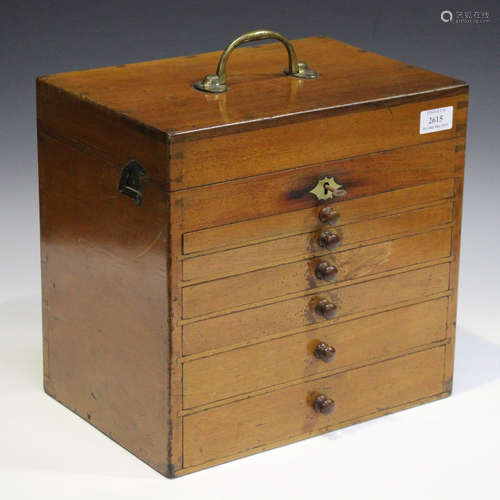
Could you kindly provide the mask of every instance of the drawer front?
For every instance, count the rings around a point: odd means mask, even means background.
[[[183,408],[190,408],[270,386],[311,376],[398,355],[412,349],[445,339],[448,297],[438,299],[393,310],[338,324],[331,324],[322,328],[261,343],[185,363],[183,367]]]
[[[326,286],[330,283],[318,275],[324,261],[335,266],[334,278],[337,283],[403,267],[449,257],[451,250],[451,229],[443,229],[340,252],[321,258],[314,258],[200,284],[188,286],[183,289],[183,318],[190,318],[246,305],[265,300]]]
[[[228,248],[233,248],[285,236],[317,231],[324,227],[318,217],[319,207],[315,206],[311,208],[255,219],[184,233],[183,238],[183,254],[188,255],[200,252],[205,252]],[[455,182],[453,178],[445,180],[382,193],[371,196],[336,203],[335,208],[339,217],[336,226],[349,224],[367,218],[372,218],[399,212],[408,208],[426,204],[453,197],[455,189]]]
[[[412,97],[416,102],[383,101],[349,109],[327,110],[323,113],[297,115],[291,118],[291,123],[276,125],[274,120],[258,120],[252,125],[241,126],[248,129],[237,133],[219,134],[215,131],[206,130],[204,135],[210,136],[199,140],[190,140],[190,134],[174,136],[170,162],[170,183],[173,190],[183,189],[278,171],[294,166],[326,161],[330,159],[349,158],[379,151],[384,151],[464,135],[467,109],[467,88],[448,89],[449,96],[426,94]],[[431,134],[419,134],[420,111],[453,105],[453,125],[451,129]]]
[[[183,352],[185,356],[231,345],[243,343],[265,337],[302,329],[306,326],[328,321],[315,313],[315,306],[319,299],[328,299],[337,306],[337,317],[331,321],[335,322],[346,316],[428,296],[447,291],[449,286],[449,263],[438,265],[338,288],[324,289],[313,294],[249,309],[190,323],[183,325]]]
[[[374,414],[382,408],[387,409],[443,392],[443,371],[445,347],[438,347],[433,349],[404,356],[395,359],[289,387],[184,417],[183,430],[184,467],[187,467],[230,456],[239,452],[311,432],[337,427],[359,418]],[[328,416],[313,410],[314,401],[321,394],[335,401],[335,410]]]
[[[453,214],[453,201],[445,201],[431,206],[383,217],[373,218],[359,222],[337,226],[333,228],[324,227],[320,230],[308,233],[291,236],[238,248],[187,259],[183,263],[183,277],[184,281],[213,279],[255,270],[314,255],[318,256],[325,255],[331,252],[320,245],[320,238],[326,234],[335,235],[339,240],[336,249],[341,250],[356,246],[363,242],[409,233],[418,233],[430,228],[447,224],[451,222]]]
[[[456,173],[456,148],[458,143],[462,144],[464,139],[425,144],[417,147],[405,148],[344,160],[311,165],[278,173],[251,177],[247,179],[210,185],[179,192],[172,193],[172,204],[180,209],[179,227],[183,233],[310,208],[322,205],[310,191],[315,187],[318,181],[326,176],[333,177],[348,192],[344,198],[336,198],[330,205],[343,205],[347,201],[400,189],[451,179]]]

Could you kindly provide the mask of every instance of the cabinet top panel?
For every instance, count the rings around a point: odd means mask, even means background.
[[[465,86],[464,82],[366,51],[327,37],[311,37],[292,41],[299,61],[305,61],[309,67],[322,75],[316,79],[303,79],[287,76],[283,70],[288,67],[288,55],[284,45],[278,42],[260,45],[238,47],[230,55],[227,66],[227,83],[229,90],[223,93],[207,93],[194,88],[193,84],[208,74],[214,74],[222,52],[217,52],[51,75],[39,78],[46,84],[54,86],[92,104],[113,112],[125,118],[172,135],[193,133],[210,129],[236,126],[264,120],[295,118],[299,115],[342,108],[350,109],[354,106],[428,93],[438,90]]]

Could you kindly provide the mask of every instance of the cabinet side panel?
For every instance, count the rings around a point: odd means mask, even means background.
[[[42,264],[42,289],[44,312],[44,360],[45,390],[53,397],[163,474],[168,474],[167,440],[169,423],[166,385],[169,367],[166,251],[168,230],[166,224],[168,210],[166,188],[157,166],[142,162],[148,176],[143,188],[144,196],[142,206],[136,206],[134,200],[118,192],[118,184],[123,164],[111,161],[89,146],[60,137],[53,127],[44,128],[44,121],[39,121],[38,128]],[[140,133],[134,142],[140,147]],[[64,122],[59,130],[64,134]]]

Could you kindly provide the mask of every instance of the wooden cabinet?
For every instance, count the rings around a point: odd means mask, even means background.
[[[395,61],[328,38],[308,38],[292,42],[298,57],[319,73],[289,75],[281,73],[286,52],[281,43],[237,49],[232,53],[225,93],[202,92],[192,85],[217,67],[220,52],[48,76],[37,80],[37,103],[41,222],[45,391],[166,476],[173,477],[451,394],[468,90],[463,82]],[[218,89],[223,74],[204,81]],[[260,31],[259,38],[277,34]]]

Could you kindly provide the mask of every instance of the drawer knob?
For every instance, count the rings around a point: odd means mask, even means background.
[[[335,406],[335,402],[331,399],[328,398],[324,395],[320,395],[315,398],[313,405],[315,411],[325,415],[329,415],[334,412]]]
[[[337,306],[331,302],[327,299],[321,299],[316,305],[315,309],[317,314],[322,315],[325,319],[329,320],[333,319],[337,313]]]
[[[326,261],[322,261],[317,265],[315,273],[317,278],[325,281],[332,282],[336,281],[338,270],[335,266]]]
[[[334,225],[338,222],[340,218],[340,214],[334,209],[331,207],[327,206],[322,208],[319,212],[319,218],[322,223],[326,223],[330,225]]]
[[[320,247],[325,248],[329,250],[334,250],[339,246],[340,242],[340,237],[336,234],[332,232],[327,230],[320,233],[318,239],[318,243]]]
[[[325,362],[329,362],[333,360],[335,356],[336,352],[335,348],[321,341],[316,347],[314,351],[314,356],[319,359]]]

